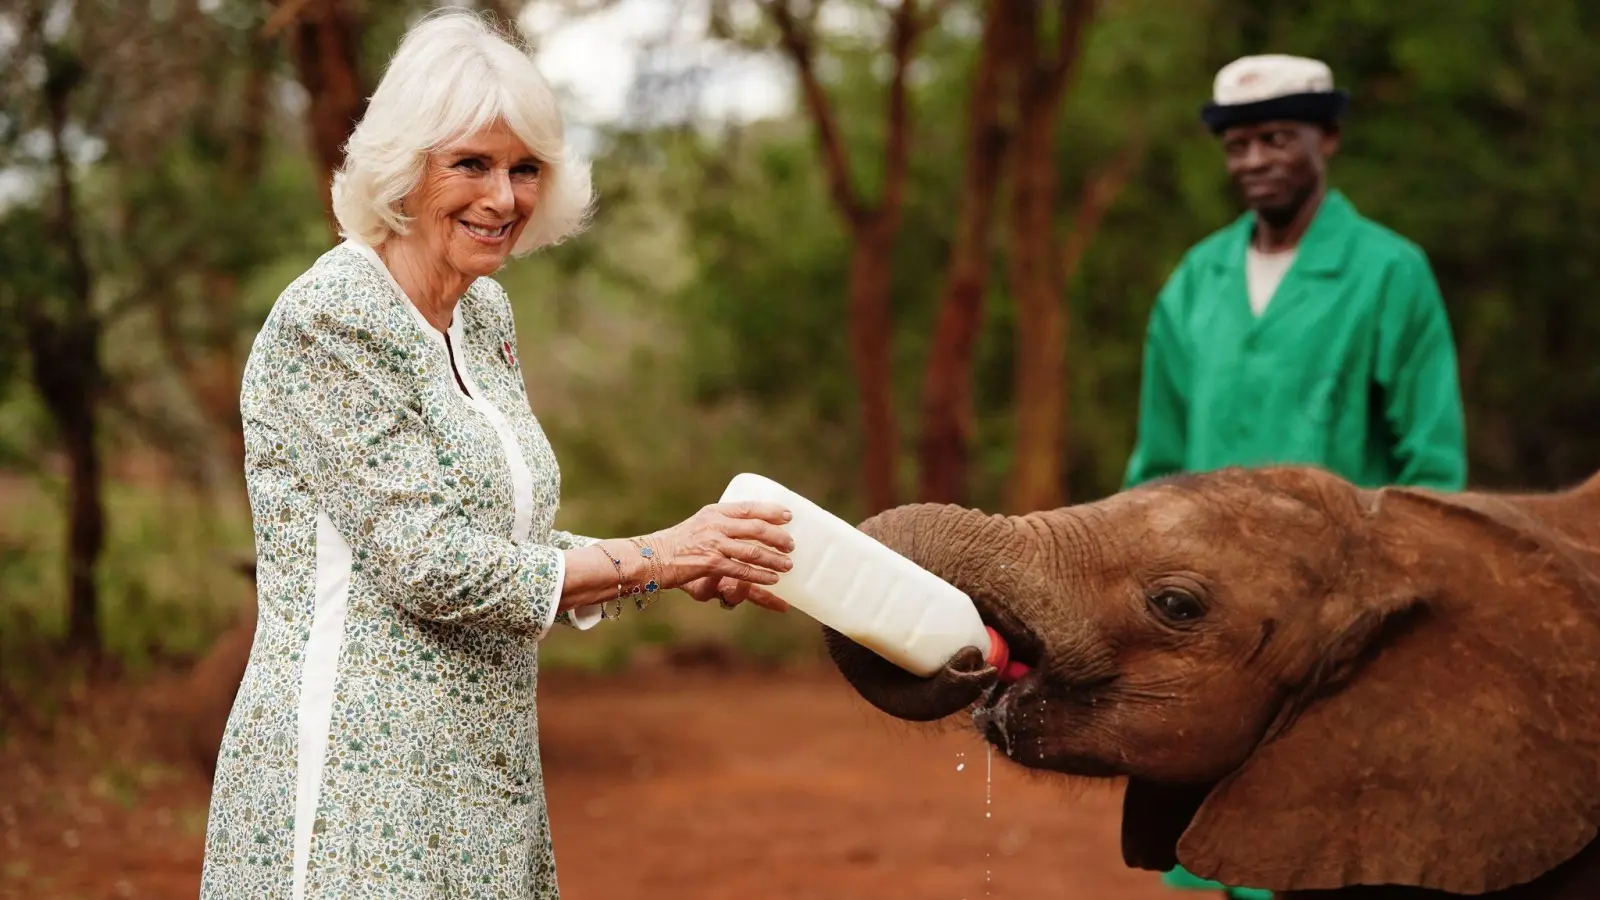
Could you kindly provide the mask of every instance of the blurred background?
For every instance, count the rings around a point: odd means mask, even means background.
[[[1217,145],[1197,121],[1217,67],[1244,53],[1287,52],[1323,58],[1354,97],[1330,180],[1365,213],[1423,246],[1437,271],[1458,345],[1474,485],[1553,489],[1599,469],[1600,179],[1591,157],[1600,129],[1600,7],[1585,0],[1100,0],[482,0],[476,5],[520,30],[564,99],[572,140],[594,160],[599,215],[587,235],[507,268],[530,395],[564,470],[560,528],[594,535],[637,534],[681,521],[746,469],[779,479],[852,521],[895,503],[937,499],[1009,513],[1097,499],[1117,489],[1132,443],[1144,326],[1156,292],[1187,247],[1237,214]],[[211,759],[255,617],[237,399],[241,364],[276,294],[333,242],[325,188],[349,128],[406,25],[435,4],[409,0],[10,0],[0,12],[0,896],[193,896]],[[1114,796],[1064,799],[1031,782],[1011,782],[1022,833],[979,830],[983,785],[945,783],[983,768],[976,739],[899,735],[820,671],[817,627],[802,616],[706,608],[680,597],[587,634],[557,633],[544,643],[541,706],[558,849],[569,896],[879,896],[950,896],[1011,884],[1162,896],[1116,858]],[[688,796],[712,804],[748,751],[812,773],[751,777],[744,828],[814,827],[794,841],[860,875],[822,885],[809,856],[789,889],[770,847],[734,866],[707,856],[741,844],[672,795],[662,758],[701,760]],[[632,867],[584,850],[587,835],[648,814],[658,790],[662,829],[712,828],[700,857],[679,846]],[[966,826],[924,834],[898,857],[868,837],[939,819],[938,796],[973,812]],[[584,727],[625,777],[580,776]],[[891,787],[916,758],[944,787]],[[789,789],[812,798],[812,820],[777,801]],[[855,746],[816,742],[839,730],[870,734]],[[1064,865],[1059,839],[1083,848],[1081,865]],[[615,705],[603,720],[583,711],[596,695]],[[737,749],[728,731],[775,743]]]

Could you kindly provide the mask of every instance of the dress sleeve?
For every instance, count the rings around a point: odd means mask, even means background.
[[[283,323],[283,351],[298,358],[276,382],[293,454],[299,456],[322,509],[352,549],[356,571],[365,571],[397,605],[421,619],[473,624],[541,638],[555,620],[565,569],[562,548],[553,544],[521,544],[475,528],[463,513],[462,499],[425,432],[414,388],[428,349],[419,341],[405,341],[374,314],[349,303],[292,304]],[[301,290],[339,290],[337,286]]]
[[[602,621],[601,604],[573,608],[559,613],[556,619],[556,623],[586,631]],[[550,544],[562,550],[575,549],[591,546],[602,539],[579,535],[559,530],[552,530],[550,534]]]
[[[551,530],[550,544],[564,550],[584,548],[599,542],[599,538],[590,537],[559,530]]]
[[[517,341],[514,315],[509,296],[503,286],[492,278],[481,278],[475,284],[490,301],[489,307],[498,319],[499,338],[516,347]],[[602,619],[600,603],[563,611],[555,619],[556,623],[584,630],[594,627]],[[597,544],[601,539],[555,529],[550,532],[549,543],[561,551],[579,549]],[[515,366],[518,393],[524,403],[528,402],[521,365],[519,361]]]

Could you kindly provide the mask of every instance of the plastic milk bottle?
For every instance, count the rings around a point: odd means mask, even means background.
[[[974,604],[965,593],[797,493],[768,478],[747,472],[734,477],[721,497],[722,502],[765,501],[781,504],[793,513],[786,527],[794,540],[793,567],[767,589],[791,605],[906,670],[924,678],[936,674],[953,655],[968,646],[982,650],[989,664],[1008,673],[1009,649],[999,634],[984,625]]]

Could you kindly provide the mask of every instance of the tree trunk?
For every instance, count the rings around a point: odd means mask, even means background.
[[[955,216],[956,231],[923,380],[922,417],[919,445],[920,501],[964,504],[967,498],[970,444],[973,427],[972,376],[974,354],[990,267],[990,239],[1003,162],[1011,136],[1004,112],[1016,73],[1015,62],[1021,41],[1032,37],[1024,32],[1020,5],[1032,0],[990,0],[986,5],[984,31],[969,105],[967,151],[961,192]]]
[[[72,409],[64,410],[66,421],[57,415],[69,461],[68,572],[69,608],[67,637],[70,646],[92,654],[101,648],[96,576],[104,542],[105,523],[102,496],[102,469],[96,441],[97,432],[95,403],[89,395],[82,395]]]
[[[1037,111],[1031,116],[1024,116],[1017,146],[1013,196],[1010,208],[1010,282],[1016,305],[1015,352],[1015,456],[1007,493],[1008,510],[1021,513],[1060,507],[1065,488],[1062,461],[1066,407],[1066,315],[1062,301],[1060,270],[1053,240],[1054,196],[1057,187],[1054,154],[1056,116]]]
[[[891,297],[893,230],[880,224],[862,229],[852,249],[849,271],[850,340],[859,398],[859,419],[863,437],[862,484],[867,515],[896,505],[896,462],[899,450],[898,432],[892,412]]]
[[[907,70],[918,40],[933,16],[921,16],[919,0],[904,0],[891,12],[890,47],[892,70],[885,110],[884,187],[877,204],[865,202],[853,184],[841,133],[825,90],[816,73],[814,36],[808,31],[808,16],[797,15],[789,0],[765,0],[761,5],[779,32],[780,46],[793,63],[800,81],[802,103],[812,121],[831,199],[853,238],[848,289],[852,354],[857,383],[863,444],[862,479],[865,516],[896,505],[898,432],[893,418],[891,320],[892,250],[899,229],[907,176],[910,134]]]
[[[1007,506],[1018,513],[1062,506],[1066,491],[1063,457],[1066,420],[1066,351],[1067,315],[1063,304],[1064,278],[1054,239],[1054,215],[1058,183],[1055,160],[1057,126],[1065,92],[1081,54],[1083,38],[1094,11],[1094,0],[1059,0],[1055,51],[1046,55],[1037,38],[1031,39],[1022,54],[1024,73],[1019,96],[1019,134],[1014,148],[1013,185],[1009,219],[1010,281],[1017,308],[1014,384],[1017,422],[1014,463],[1007,489]],[[1038,33],[1039,5],[1029,4],[1030,34]]]
[[[55,316],[36,308],[30,312],[28,326],[35,383],[61,437],[68,459],[67,557],[68,643],[75,649],[92,655],[101,647],[96,574],[105,534],[101,466],[97,448],[97,403],[103,376],[99,351],[100,325],[93,306],[93,282],[75,211],[75,187],[64,138],[68,120],[68,102],[84,71],[69,51],[61,50],[46,53],[45,103],[48,117],[56,206],[52,224],[57,249],[64,255],[65,284]]]
[[[317,162],[324,209],[331,231],[337,236],[338,228],[331,209],[331,182],[333,174],[343,162],[343,146],[366,109],[367,95],[360,69],[361,21],[344,0],[326,0],[303,5],[297,10],[288,34],[288,41],[300,83],[308,94],[309,104],[308,116],[313,154]]]
[[[1028,320],[1018,331],[1016,380],[1018,425],[1017,456],[1008,490],[1008,508],[1016,513],[1051,508],[1070,502],[1068,478],[1064,470],[1065,427],[1068,420],[1068,370],[1066,356],[1069,316],[1066,301],[1066,286],[1077,273],[1109,207],[1125,187],[1143,155],[1146,139],[1138,127],[1126,147],[1084,181],[1070,231],[1057,257],[1049,257],[1049,246],[1032,247],[1030,253],[1052,259],[1047,271],[1055,286],[1054,298],[1047,300],[1044,291],[1028,302],[1037,305],[1050,321],[1038,325]],[[1048,460],[1054,460],[1055,472],[1049,475],[1044,459],[1046,441],[1054,441]],[[1046,399],[1030,405],[1026,402],[1036,385]],[[1013,216],[1013,227],[1023,227],[1021,214]]]

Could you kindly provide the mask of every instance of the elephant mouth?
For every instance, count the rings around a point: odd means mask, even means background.
[[[1005,696],[1014,685],[1002,682],[997,682],[988,688],[971,710],[972,721],[984,740],[1001,749],[1003,754],[1009,758],[1012,753],[1012,734],[1009,705],[1005,701]]]
[[[973,600],[978,609],[982,623],[994,629],[1008,646],[1010,662],[1018,664],[1030,671],[1038,669],[1045,655],[1043,643],[1032,630],[1003,610],[1004,606],[981,595],[974,595]]]
[[[1037,656],[1029,664],[1034,670],[1016,681],[998,680],[985,691],[971,709],[972,722],[984,740],[1001,750],[1006,757],[1020,763],[1029,764],[1025,748],[1031,747],[1037,750],[1044,730],[1044,714],[1048,705],[1041,695],[1042,675],[1037,669]]]
[[[1008,646],[1011,665],[1018,665],[1027,673],[1018,678],[1001,678],[985,690],[971,710],[974,724],[986,740],[1000,748],[1009,758],[1012,754],[1014,730],[1018,724],[1012,710],[1013,700],[1027,691],[1029,684],[1038,680],[1040,667],[1044,654],[1043,644],[1033,631],[1002,610],[1001,606],[977,595],[974,599],[984,624],[994,629]]]
[[[1039,656],[1028,658],[1033,670],[1015,682],[997,681],[988,687],[970,709],[972,723],[984,741],[1000,751],[1008,761],[1025,767],[1081,777],[1108,778],[1125,774],[1114,764],[1081,752],[1068,729],[1080,729],[1090,724],[1092,714],[1087,706],[1074,700],[1075,692],[1052,680],[1048,672],[1038,667]],[[1106,678],[1099,685],[1112,683],[1115,678]]]
[[[1049,701],[1039,692],[1043,685],[1020,687],[1016,684],[997,683],[989,689],[971,711],[973,723],[984,740],[999,751],[1010,762],[1028,768],[1087,778],[1112,778],[1126,774],[1117,767],[1103,760],[1071,751],[1061,745],[1062,735],[1053,730],[1067,725],[1060,711],[1051,711]]]

